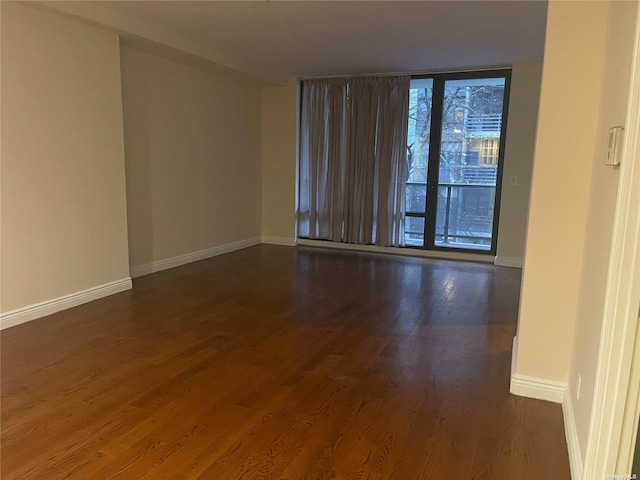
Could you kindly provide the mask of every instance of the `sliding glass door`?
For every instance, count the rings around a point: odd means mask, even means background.
[[[509,70],[437,75],[412,80],[410,91],[407,151],[406,218],[405,242],[407,246],[431,249],[456,249],[491,253],[495,253],[504,137],[509,80]]]

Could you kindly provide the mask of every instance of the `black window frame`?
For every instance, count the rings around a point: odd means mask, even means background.
[[[415,217],[424,218],[424,233],[422,246],[406,246],[401,248],[435,251],[452,252],[461,252],[496,256],[497,249],[503,174],[504,160],[511,80],[511,68],[412,75],[411,80],[432,79],[433,83],[429,153],[427,172],[425,212],[405,212],[405,218]],[[435,243],[436,232],[437,204],[443,115],[444,89],[446,81],[453,80],[482,79],[485,78],[504,78],[505,81],[496,180],[492,232],[490,249],[475,249],[452,246],[440,246]]]

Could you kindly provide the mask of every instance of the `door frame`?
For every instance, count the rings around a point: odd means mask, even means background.
[[[640,356],[637,351],[640,347],[636,341],[638,317],[640,304],[640,7],[637,11],[629,93],[627,104],[625,139],[622,151],[622,157],[608,273],[592,410],[582,479],[601,479],[608,475],[630,473],[635,445],[640,405]]]

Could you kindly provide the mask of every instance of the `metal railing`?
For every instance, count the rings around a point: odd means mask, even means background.
[[[468,114],[464,120],[464,126],[468,131],[493,132],[500,132],[502,121],[502,114],[474,115]]]
[[[490,243],[492,235],[495,186],[483,184],[466,184],[440,183],[438,195],[438,209],[436,221],[436,244],[465,243],[471,242]],[[444,206],[441,204],[444,198]],[[438,243],[438,238],[442,239]]]
[[[435,244],[441,246],[451,245],[466,248],[486,249],[491,247],[495,193],[495,185],[476,183],[461,184],[457,183],[438,183],[438,199],[436,221]],[[405,228],[405,237],[408,243],[414,244],[416,237],[421,238],[425,233]],[[407,212],[408,216],[415,217],[420,217],[424,215],[424,210],[417,211],[414,209]],[[416,187],[423,186],[426,195],[426,184],[417,182],[408,182],[407,186]],[[425,204],[421,201],[417,201],[420,207]]]

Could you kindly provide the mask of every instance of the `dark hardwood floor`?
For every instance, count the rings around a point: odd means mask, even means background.
[[[560,405],[509,395],[511,346],[516,327],[520,270],[486,265],[262,245],[134,280],[132,290],[1,332],[1,479],[214,479],[489,480],[566,480],[570,478]]]

